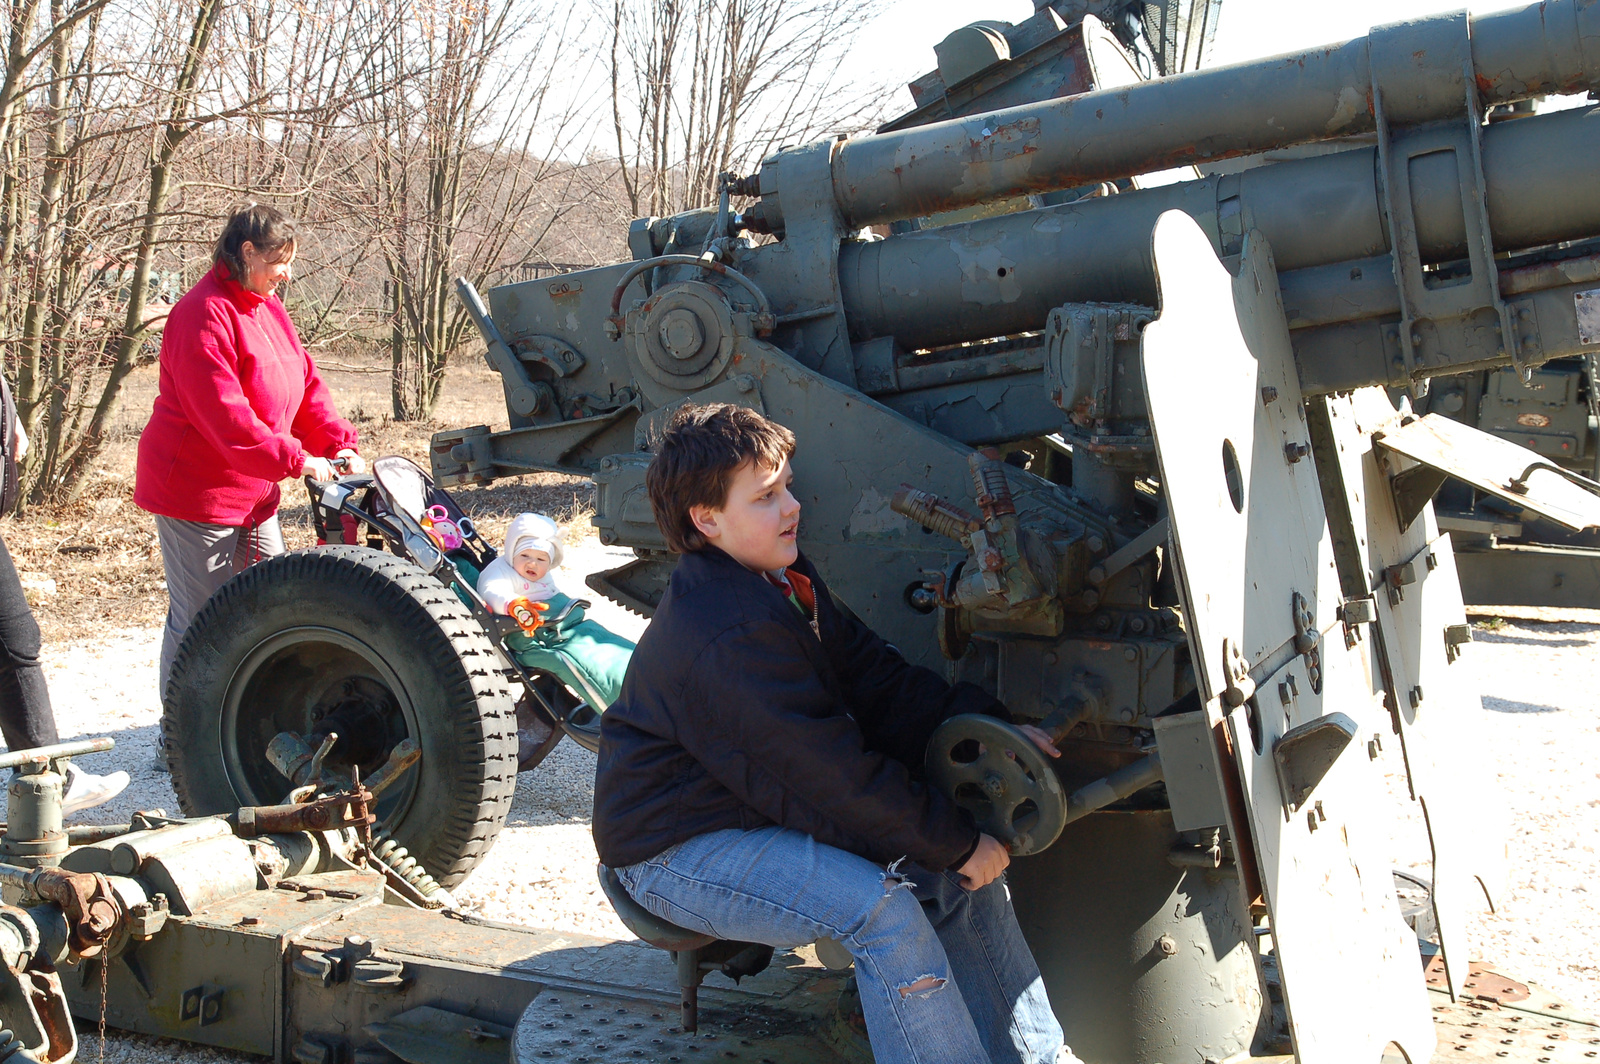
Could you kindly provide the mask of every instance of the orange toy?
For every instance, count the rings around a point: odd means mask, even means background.
[[[544,623],[542,614],[550,608],[546,602],[534,602],[525,597],[520,597],[509,601],[507,609],[508,613],[518,624],[526,635],[531,635]]]

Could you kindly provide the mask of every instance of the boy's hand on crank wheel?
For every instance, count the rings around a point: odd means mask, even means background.
[[[1028,737],[1040,750],[1052,757],[1060,757],[1061,753],[1054,743],[1049,733],[1034,725],[1028,724],[1018,725],[1018,730]]]
[[[981,834],[976,848],[971,856],[956,872],[963,878],[965,889],[976,890],[988,885],[1000,876],[1009,864],[1010,854],[1006,846],[988,834]]]

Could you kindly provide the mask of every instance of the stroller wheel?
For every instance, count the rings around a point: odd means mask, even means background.
[[[485,633],[450,590],[409,561],[360,547],[332,546],[286,554],[253,566],[218,590],[192,623],[180,647],[164,700],[164,732],[175,791],[186,814],[204,815],[281,802],[295,784],[268,756],[272,741],[287,732],[314,749],[330,734],[339,735],[324,764],[324,779],[348,784],[353,769],[365,778],[382,766],[395,746],[409,737],[421,747],[422,758],[377,798],[379,826],[447,888],[456,885],[486,854],[504,820],[514,792],[517,740],[513,702]]]

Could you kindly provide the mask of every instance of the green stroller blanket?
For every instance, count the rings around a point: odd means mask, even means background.
[[[584,616],[583,607],[577,607],[559,623],[542,625],[532,637],[518,632],[506,637],[505,646],[524,667],[552,673],[588,703],[598,713],[613,703],[619,695],[625,674],[636,645]],[[548,616],[558,615],[572,600],[559,593],[548,599]]]

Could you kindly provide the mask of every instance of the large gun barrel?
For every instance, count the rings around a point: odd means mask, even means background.
[[[1289,54],[842,142],[832,157],[833,197],[846,226],[859,227],[1181,166],[1371,132],[1385,123],[1409,125],[1454,115],[1468,99],[1476,110],[1541,94],[1579,92],[1591,87],[1600,71],[1600,4],[1590,0],[1550,0],[1521,9],[1474,16],[1458,12],[1381,26],[1363,38],[1298,54]],[[783,228],[782,198],[769,196],[760,208],[769,229]],[[760,190],[770,194],[774,182],[763,179]]]
[[[1291,271],[1385,255],[1391,251],[1384,183],[1376,149],[1362,149],[1270,165],[1221,176],[898,235],[880,241],[844,243],[840,253],[840,285],[853,337],[893,336],[904,349],[930,348],[1038,328],[1054,306],[1073,301],[1124,301],[1154,305],[1156,298],[1148,234],[1162,212],[1179,208],[1200,222],[1221,254],[1237,254],[1244,233],[1257,228],[1271,241],[1279,270]],[[1600,108],[1560,112],[1492,125],[1483,131],[1484,187],[1493,246],[1503,252],[1600,234],[1600,147]],[[1419,158],[1410,171],[1416,238],[1425,265],[1454,260],[1466,255],[1467,231],[1456,158],[1439,151]]]

